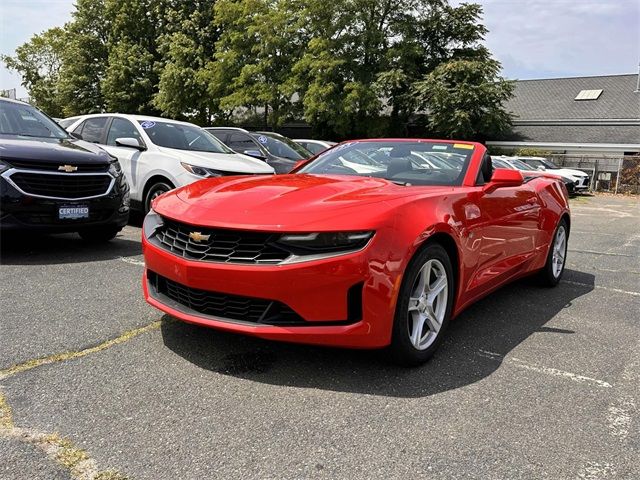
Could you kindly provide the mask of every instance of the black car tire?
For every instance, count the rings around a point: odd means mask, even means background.
[[[121,231],[122,227],[97,227],[93,228],[79,231],[78,233],[82,239],[86,242],[91,243],[105,243],[115,238],[117,234]]]
[[[149,188],[145,197],[144,204],[144,213],[145,215],[150,211],[152,201],[158,196],[171,190],[175,188],[172,185],[166,182],[157,182]]]
[[[403,366],[417,366],[426,362],[434,353],[441,343],[451,317],[454,302],[455,288],[455,279],[451,261],[445,249],[437,243],[431,243],[421,250],[411,261],[406,269],[401,287],[398,295],[392,333],[392,340],[389,349],[394,362]],[[410,298],[416,282],[417,276],[422,269],[430,260],[437,260],[446,272],[447,280],[447,294],[446,307],[443,320],[434,340],[426,349],[420,350],[411,343],[409,330],[410,316],[408,312]]]
[[[560,281],[564,272],[566,263],[566,258],[568,246],[569,230],[567,223],[565,219],[561,219],[555,231],[552,239],[544,268],[538,273],[538,280],[541,285],[547,287],[555,287]],[[565,236],[564,247],[564,256],[562,266],[559,273],[554,273],[554,246],[561,231],[564,231]]]

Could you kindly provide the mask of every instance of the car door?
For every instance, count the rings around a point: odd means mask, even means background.
[[[467,208],[467,220],[471,222],[471,230],[475,236],[480,238],[476,272],[469,285],[470,289],[479,288],[483,290],[499,285],[518,272],[522,265],[534,255],[537,242],[541,210],[541,204],[536,191],[526,182],[516,187],[503,187],[487,192],[483,187],[490,179],[492,173],[491,160],[487,155],[483,161],[484,166],[479,173],[475,188],[474,205]]]
[[[105,143],[100,145],[119,160],[129,184],[132,196],[136,199],[140,198],[139,194],[142,187],[140,184],[142,180],[138,172],[141,157],[145,152],[131,147],[124,147],[116,144],[116,139],[121,138],[135,138],[144,146],[145,142],[134,124],[127,119],[116,117],[112,117],[108,130]]]

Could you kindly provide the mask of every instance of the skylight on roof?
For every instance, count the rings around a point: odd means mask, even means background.
[[[601,89],[596,89],[592,90],[581,90],[575,98],[575,100],[579,101],[584,100],[597,100],[602,93],[604,91]]]

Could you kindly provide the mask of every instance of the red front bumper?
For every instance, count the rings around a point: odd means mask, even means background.
[[[375,245],[370,245],[363,251],[321,260],[278,266],[227,264],[186,260],[151,244],[143,237],[143,249],[146,266],[143,278],[143,289],[146,301],[155,307],[185,322],[251,335],[272,340],[357,348],[378,348],[389,344],[395,304],[395,283],[384,267],[384,262],[375,261]],[[292,309],[306,321],[305,325],[281,326],[235,321],[203,315],[190,309],[176,308],[164,300],[147,281],[147,270],[190,288],[233,295],[279,301]],[[362,283],[362,316],[351,323],[338,325],[313,325],[330,321],[343,321],[348,318],[347,293],[352,286]]]

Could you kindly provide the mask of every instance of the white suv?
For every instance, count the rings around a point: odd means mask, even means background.
[[[80,117],[66,129],[73,134],[81,136],[83,140],[98,144],[112,155],[118,158],[130,186],[132,207],[147,212],[153,199],[161,194],[174,188],[186,185],[202,178],[233,175],[260,174],[274,174],[273,168],[263,161],[234,152],[205,130],[193,124],[166,119],[146,116],[118,114],[94,114]]]

